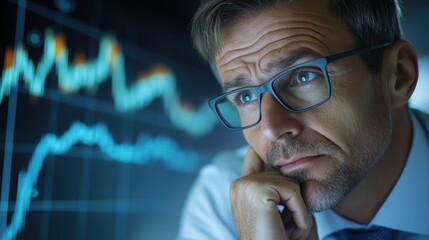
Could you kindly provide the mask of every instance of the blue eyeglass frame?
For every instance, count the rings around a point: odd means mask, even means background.
[[[302,112],[310,110],[320,106],[329,100],[331,96],[331,85],[328,73],[326,68],[329,63],[342,59],[358,55],[372,51],[388,47],[393,44],[390,42],[384,42],[384,43],[362,48],[351,50],[344,52],[314,59],[292,67],[286,69],[277,74],[269,80],[260,85],[245,87],[226,92],[218,96],[213,98],[208,101],[209,106],[223,125],[230,130],[240,130],[252,127],[258,124],[262,117],[262,111],[260,110],[259,118],[253,124],[243,127],[234,127],[229,125],[220,112],[217,106],[219,100],[232,93],[250,89],[258,95],[259,109],[261,109],[262,94],[266,92],[270,92],[280,104],[290,112]],[[323,100],[317,104],[301,109],[297,109],[290,106],[279,97],[276,91],[273,87],[275,81],[286,73],[299,67],[310,66],[317,66],[321,68],[325,79],[328,92],[328,96]]]

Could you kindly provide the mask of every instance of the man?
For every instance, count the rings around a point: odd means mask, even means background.
[[[203,169],[190,195],[185,209],[179,238],[188,239],[343,239],[429,239],[429,116],[408,108],[407,103],[416,85],[418,74],[416,54],[411,44],[401,38],[398,4],[392,0],[263,0],[207,0],[202,3],[193,18],[192,35],[196,48],[204,59],[213,65],[225,93],[210,101],[210,106],[226,128],[242,130],[249,147],[243,163],[237,160],[242,153],[230,153],[219,156],[213,164]]]

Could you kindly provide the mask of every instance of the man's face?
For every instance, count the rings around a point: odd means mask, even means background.
[[[317,108],[303,113],[292,113],[283,108],[270,93],[265,93],[262,98],[261,107],[262,117],[259,124],[243,131],[245,138],[267,165],[277,168],[286,176],[294,178],[300,182],[302,195],[310,211],[319,211],[333,207],[337,204],[360,182],[384,153],[390,144],[391,126],[389,107],[382,89],[382,81],[372,77],[362,59],[358,57],[350,57],[328,65],[332,90],[332,97],[328,102]],[[223,32],[223,46],[216,58],[217,67],[224,85],[242,87],[261,84],[268,80],[283,69],[278,69],[274,65],[291,54],[307,49],[325,56],[357,48],[352,34],[345,24],[340,22],[338,17],[331,12],[324,1],[313,1],[303,0],[284,5],[278,5],[264,10],[254,16],[245,18],[226,27]],[[293,66],[316,58],[305,54],[298,57]],[[234,85],[229,83],[237,80]]]

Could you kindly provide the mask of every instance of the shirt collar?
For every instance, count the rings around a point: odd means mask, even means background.
[[[413,127],[413,142],[407,162],[399,179],[392,191],[371,222],[368,226],[355,223],[338,215],[331,209],[318,213],[314,214],[317,224],[318,234],[321,239],[339,230],[347,228],[367,228],[376,225],[396,229],[402,231],[420,234],[429,235],[429,230],[427,222],[427,216],[429,216],[429,209],[428,205],[429,199],[429,175],[427,172],[429,168],[429,136],[427,136],[427,126],[421,126],[424,124],[429,124],[429,122],[419,121],[416,112],[411,112],[411,116]]]

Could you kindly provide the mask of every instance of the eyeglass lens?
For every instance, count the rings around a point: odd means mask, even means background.
[[[288,71],[281,73],[268,83],[273,85],[268,89],[273,92],[282,105],[292,111],[299,111],[316,105],[324,101],[329,96],[328,82],[325,78],[324,71],[318,66],[305,66],[294,68]],[[256,124],[259,120],[261,116],[260,104],[261,94],[261,86],[256,86],[252,87],[248,87],[232,91],[216,102],[216,108],[218,113],[226,125],[232,128],[241,128],[250,126]]]

